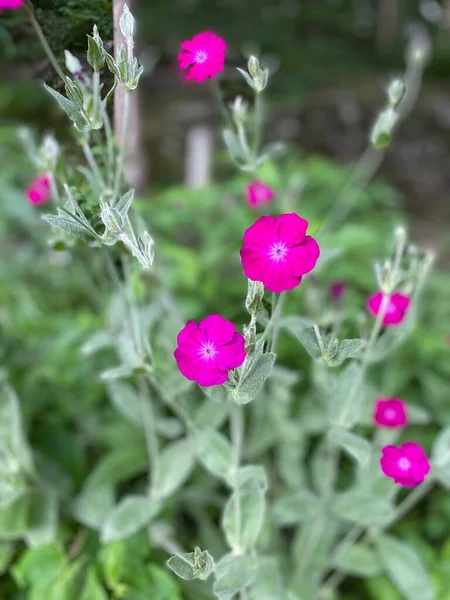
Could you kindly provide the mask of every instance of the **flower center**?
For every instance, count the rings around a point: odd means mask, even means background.
[[[201,64],[205,62],[208,58],[208,54],[207,54],[206,50],[199,49],[195,54],[195,60],[196,62]]]
[[[199,353],[202,359],[206,361],[212,360],[216,355],[217,351],[213,343],[209,341],[205,342],[204,342],[200,345],[199,352]]]
[[[391,408],[387,409],[386,409],[384,414],[385,418],[389,420],[393,420],[395,418],[396,414],[395,410]]]
[[[275,262],[281,262],[285,260],[288,252],[288,248],[286,244],[282,241],[278,241],[271,245],[268,253],[271,260]]]
[[[401,470],[406,471],[411,467],[411,463],[409,459],[405,457],[402,457],[402,458],[398,460],[398,466]]]

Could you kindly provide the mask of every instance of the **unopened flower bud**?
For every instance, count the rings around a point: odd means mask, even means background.
[[[430,57],[431,53],[431,45],[430,38],[427,32],[423,29],[415,33],[411,41],[408,54],[411,61],[418,66],[424,66]]]
[[[142,237],[142,240],[144,248],[144,253],[148,261],[150,266],[153,264],[155,252],[154,251],[154,241],[150,234],[146,231],[145,231]]]
[[[50,134],[46,134],[39,150],[39,162],[42,169],[46,171],[54,171],[60,151],[58,143],[54,136]]]
[[[105,202],[101,207],[101,218],[108,232],[116,235],[120,235],[124,231],[124,227],[125,223],[123,218],[119,211]]]
[[[396,108],[401,101],[405,93],[406,88],[404,83],[401,79],[397,79],[392,81],[388,89],[388,93],[389,103],[392,108]]]
[[[241,96],[237,96],[231,106],[232,113],[234,121],[237,127],[241,126],[245,122],[247,115],[247,110],[248,106]]]
[[[388,108],[380,114],[373,128],[371,136],[371,141],[374,146],[379,149],[386,148],[390,143],[392,138],[393,132],[398,120],[398,113],[392,108]]]
[[[395,238],[397,245],[402,245],[405,243],[406,239],[406,229],[402,226],[398,226],[395,231]]]
[[[135,30],[135,20],[129,9],[127,4],[124,5],[123,13],[120,19],[119,25],[122,33],[125,38],[133,38]]]
[[[246,307],[249,313],[254,315],[262,309],[262,299],[264,295],[264,286],[262,282],[248,280],[248,290],[246,300]]]
[[[250,74],[253,78],[259,77],[261,73],[261,69],[259,61],[256,57],[252,56],[249,58],[248,65],[248,70]]]
[[[77,77],[81,74],[82,70],[82,66],[78,58],[71,53],[67,50],[65,50],[65,61],[68,71],[72,74]]]

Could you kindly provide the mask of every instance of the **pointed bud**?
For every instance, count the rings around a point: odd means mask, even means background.
[[[374,146],[379,149],[385,148],[389,146],[391,142],[393,133],[399,117],[397,112],[392,107],[381,112],[373,128],[371,136],[371,141]]]
[[[104,202],[101,207],[101,219],[107,230],[109,232],[115,235],[120,235],[124,230],[125,223],[124,219],[118,210],[112,207],[108,203]]]
[[[120,19],[119,25],[122,33],[125,38],[133,38],[135,31],[135,20],[129,9],[127,4],[125,3],[123,13]]]
[[[392,108],[396,108],[401,101],[404,95],[406,90],[405,84],[401,79],[397,79],[392,81],[388,89],[388,93],[389,103]]]
[[[64,50],[65,56],[65,60],[66,66],[68,70],[72,75],[77,76],[82,73],[82,66],[78,58],[76,57],[67,50]]]
[[[145,257],[148,260],[149,266],[152,266],[154,259],[155,254],[154,249],[154,241],[150,234],[146,230],[141,239],[142,239]]]

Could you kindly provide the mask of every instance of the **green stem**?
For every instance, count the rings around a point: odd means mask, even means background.
[[[106,185],[105,181],[102,175],[96,160],[88,143],[83,141],[82,145],[82,149],[88,164],[98,184],[98,188],[100,191],[105,189]]]
[[[279,297],[277,302],[268,327],[271,331],[271,339],[270,352],[275,352],[280,330],[279,324],[282,314],[286,298],[286,294],[280,293]],[[274,302],[275,295],[274,292],[272,298],[273,298],[272,302]]]
[[[129,119],[129,93],[124,93],[124,99],[122,121],[122,129],[119,153],[117,159],[116,172],[114,186],[113,204],[117,201],[120,191],[120,187],[124,170],[127,146]]]
[[[140,395],[139,395],[141,412],[147,447],[147,451],[150,465],[149,474],[149,494],[151,499],[153,493],[154,485],[159,475],[160,463],[160,459],[158,438],[156,430],[156,423],[151,398],[148,392],[148,383],[142,376],[139,380]]]
[[[262,127],[264,120],[263,105],[262,100],[262,96],[261,92],[255,92],[254,107],[254,132],[253,143],[252,147],[254,163],[256,163],[258,156],[262,133]]]
[[[106,140],[108,163],[108,180],[111,185],[114,179],[114,145],[113,134],[111,124],[106,105],[102,103],[102,111]]]
[[[238,533],[237,546],[234,550],[242,554],[241,542],[242,522],[242,510],[239,489],[239,474],[244,434],[244,419],[243,408],[235,403],[234,402],[231,408],[230,421],[231,436],[233,451],[234,477],[235,514],[235,528]]]
[[[30,21],[41,44],[47,56],[56,72],[61,79],[64,84],[66,79],[62,69],[59,64],[52,50],[47,41],[40,25],[36,18],[33,7],[30,1],[28,0],[24,5],[24,7],[29,16]]]

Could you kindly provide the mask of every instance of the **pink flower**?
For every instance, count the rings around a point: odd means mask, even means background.
[[[337,303],[341,300],[347,288],[347,283],[343,281],[337,281],[335,282],[329,286],[329,294],[332,300]]]
[[[404,319],[410,304],[410,297],[400,293],[395,293],[390,296],[388,305],[383,320],[382,325],[386,327],[400,324]],[[369,297],[366,305],[367,309],[373,316],[377,316],[381,307],[383,296],[383,292],[380,291]]]
[[[245,361],[245,341],[243,335],[235,331],[234,324],[213,313],[198,324],[193,321],[188,322],[177,338],[178,346],[174,355],[181,373],[189,380],[194,381],[203,386],[221,385],[226,382],[229,370],[237,369]]]
[[[263,204],[267,203],[271,201],[275,198],[275,192],[267,185],[260,181],[253,181],[247,185],[247,202],[249,206],[253,207],[257,207]]]
[[[245,274],[249,280],[262,282],[269,291],[278,293],[297,287],[302,280],[302,276],[312,271],[320,255],[320,250],[316,241],[311,237],[306,235],[308,222],[295,213],[281,215],[277,217],[269,216],[263,216],[245,231],[243,239],[244,243],[240,251],[241,259]]]
[[[27,190],[26,195],[29,202],[36,205],[41,204],[46,202],[50,199],[51,195],[50,186],[50,178],[47,173],[37,177],[33,179],[30,185]]]
[[[406,426],[408,421],[407,410],[406,404],[402,400],[397,398],[389,399],[384,399],[380,398],[375,403],[373,418],[374,425],[376,426],[392,428],[397,428]]]
[[[430,471],[430,463],[424,451],[419,445],[414,442],[406,442],[399,447],[393,446],[385,446],[382,450],[382,456],[380,460],[381,469],[386,476],[392,478],[397,483],[406,487],[414,487],[422,482]]]
[[[227,47],[223,39],[213,33],[206,31],[195,36],[190,40],[182,42],[181,47],[181,51],[178,57],[179,65],[181,69],[185,69],[190,68],[186,75],[185,79],[201,82],[209,78],[213,78],[224,69],[225,55]]]
[[[10,9],[15,9],[13,10],[20,8],[24,2],[24,0],[0,0],[0,12]]]

